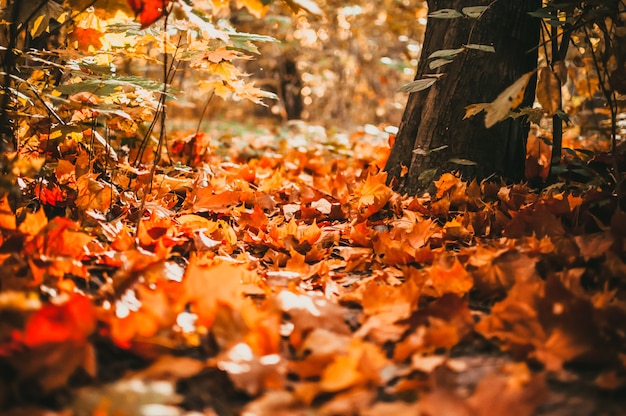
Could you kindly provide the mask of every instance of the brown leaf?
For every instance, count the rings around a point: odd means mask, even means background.
[[[504,369],[510,374],[492,373],[483,378],[479,383],[474,393],[468,402],[475,412],[471,414],[482,416],[489,416],[499,414],[507,414],[514,408],[516,415],[527,416],[535,414],[536,408],[545,401],[547,393],[547,388],[544,374],[533,375],[523,362]]]
[[[541,67],[538,72],[537,92],[536,93],[538,101],[549,116],[555,114],[561,107],[561,86],[559,80],[550,67]]]

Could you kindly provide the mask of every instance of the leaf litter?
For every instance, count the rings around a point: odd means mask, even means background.
[[[409,197],[389,189],[382,167],[389,150],[385,133],[328,137],[317,128],[301,128],[300,133],[272,134],[247,133],[224,140],[217,129],[192,137],[205,146],[189,147],[189,136],[172,137],[167,155],[172,165],[192,162],[193,170],[160,166],[151,185],[140,169],[114,170],[105,177],[81,166],[82,158],[59,158],[55,174],[29,191],[37,203],[14,212],[7,197],[0,198],[0,314],[1,407],[13,414],[192,414],[278,415],[282,414],[371,415],[505,414],[513,407],[518,415],[590,413],[620,414],[626,404],[619,398],[626,390],[626,261],[621,210],[609,187],[564,182],[540,192],[523,185],[508,185],[495,181],[468,183],[452,172],[438,177],[429,196]]]

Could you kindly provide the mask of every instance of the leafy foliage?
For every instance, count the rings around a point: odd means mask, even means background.
[[[244,79],[234,61],[247,58],[267,36],[239,32],[198,9],[204,3],[209,11],[226,6],[220,2],[167,2],[130,1],[141,22],[133,22],[125,2],[106,1],[92,9],[78,1],[62,13],[56,1],[43,8],[25,9],[34,20],[13,28],[50,39],[64,13],[73,18],[60,28],[55,50],[19,46],[4,85],[15,148],[4,152],[6,172],[14,177],[0,198],[0,410],[16,414],[180,414],[194,410],[218,414],[492,414],[578,411],[619,412],[624,405],[626,339],[621,325],[626,318],[623,188],[608,172],[626,156],[572,152],[562,180],[541,191],[494,181],[466,182],[452,172],[434,179],[434,193],[420,197],[401,196],[388,186],[383,168],[394,135],[371,125],[353,132],[333,131],[296,122],[272,132],[219,123],[207,131],[179,132],[156,122],[174,95],[174,64],[183,63],[207,76],[197,88],[221,96],[260,100],[265,94]],[[160,61],[164,76],[150,80],[122,72],[125,61],[133,65]],[[268,10],[264,2],[240,0],[236,5],[260,16]],[[315,2],[290,0],[288,6],[318,14]],[[164,31],[148,26],[154,16],[167,18]],[[577,392],[576,400],[566,400],[554,385]],[[479,18],[482,9],[462,9],[466,18]],[[520,95],[520,85],[504,99]],[[474,163],[457,157],[455,165]]]

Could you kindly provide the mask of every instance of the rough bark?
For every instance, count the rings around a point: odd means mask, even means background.
[[[494,173],[514,181],[524,178],[525,144],[528,128],[524,120],[506,119],[487,130],[482,114],[463,121],[466,106],[473,103],[490,102],[522,75],[534,69],[537,64],[537,45],[539,40],[540,22],[527,13],[541,7],[541,0],[478,0],[469,3],[463,0],[428,0],[429,12],[444,9],[462,10],[464,6],[490,5],[479,19],[463,18],[450,19],[428,18],[423,49],[418,65],[416,79],[423,79],[425,74],[446,73],[431,88],[410,95],[397,136],[385,168],[389,175],[389,180],[396,183],[399,190],[411,194],[418,194],[430,187],[433,178],[446,171],[459,171],[466,177],[486,178]],[[494,45],[496,54],[470,49],[456,56],[452,63],[432,70],[428,67],[428,56],[437,50],[458,48],[467,43]],[[523,105],[531,105],[534,95],[534,80],[530,81]],[[471,167],[450,162],[453,158],[470,160],[477,164]],[[424,152],[447,145],[443,150],[423,154]],[[402,176],[403,166],[408,167],[408,173]]]

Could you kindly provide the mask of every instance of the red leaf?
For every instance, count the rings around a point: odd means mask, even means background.
[[[149,26],[167,13],[167,7],[170,0],[127,0],[128,3],[131,9],[139,16],[142,28],[145,28]]]
[[[88,51],[90,46],[97,50],[102,47],[102,43],[100,39],[103,34],[99,31],[95,29],[89,28],[82,28],[78,27],[74,29],[72,36],[77,43],[78,49],[85,51]]]
[[[24,330],[23,341],[26,346],[33,347],[50,343],[57,343],[71,341],[84,341],[88,335],[92,333],[95,328],[95,311],[89,299],[85,297],[76,295],[63,305],[48,304],[43,307],[32,315],[28,321]]]

